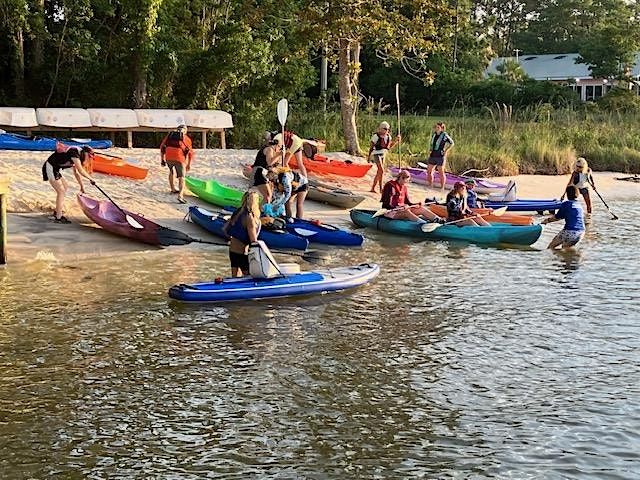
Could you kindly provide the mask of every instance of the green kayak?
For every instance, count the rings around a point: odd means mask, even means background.
[[[191,177],[185,177],[185,183],[191,192],[201,199],[207,202],[220,207],[239,207],[241,203],[243,192],[237,189],[225,186],[214,180],[207,181]]]

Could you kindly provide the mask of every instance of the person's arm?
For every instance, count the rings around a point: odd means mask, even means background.
[[[168,138],[168,134],[162,141],[160,147],[160,152],[161,166],[165,166],[166,164],[165,156],[166,148],[166,143]]]
[[[591,184],[595,191],[595,183],[592,174],[593,173],[591,169],[589,167],[588,171],[587,176],[588,174],[588,180],[590,184]]]
[[[389,149],[390,150],[400,143],[401,137],[401,136],[399,133],[395,138],[395,139],[390,142]]]
[[[299,173],[305,177],[308,177],[308,174],[304,162],[301,149],[297,152],[296,154],[295,152]]]
[[[74,175],[80,187],[81,192],[85,194],[84,187],[82,180],[82,177],[84,177],[90,181],[92,185],[95,183],[93,179],[86,171],[83,167],[79,159],[73,157],[73,169]]]
[[[186,171],[189,172],[191,167],[192,162],[194,157],[194,153],[191,139],[187,136],[185,136],[185,144],[188,148],[188,152],[186,158],[187,161],[186,166]]]
[[[283,175],[282,185],[284,190],[282,194],[277,196],[271,203],[273,209],[277,211],[280,208],[284,206],[291,197],[292,191],[292,187],[290,179],[288,175]]]
[[[391,205],[391,193],[392,187],[390,183],[386,183],[383,188],[381,194],[381,199],[382,207],[385,208],[393,208]]]
[[[443,155],[447,156],[447,153],[454,145],[453,139],[447,134],[446,135],[445,140],[445,144],[443,148]]]
[[[560,206],[560,207],[554,214],[544,219],[541,223],[542,224],[546,224],[565,219],[565,211],[563,207],[564,204]]]
[[[245,222],[245,226],[250,243],[254,243],[258,241],[258,231],[256,227],[256,223],[251,215],[246,215],[244,220]]]
[[[277,163],[279,157],[280,156],[275,154],[275,150],[272,146],[268,146],[263,149],[264,156],[265,155],[267,166],[271,166]]]

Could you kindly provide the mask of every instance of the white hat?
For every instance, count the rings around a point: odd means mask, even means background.
[[[584,167],[587,163],[585,158],[583,157],[579,157],[576,161],[576,167]]]
[[[388,122],[384,121],[380,123],[378,129],[387,128],[385,129],[390,129],[390,124]]]

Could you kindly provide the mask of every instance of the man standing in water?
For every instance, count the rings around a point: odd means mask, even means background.
[[[563,202],[554,215],[545,219],[540,223],[545,224],[563,219],[565,220],[565,224],[564,229],[559,232],[550,243],[547,248],[554,249],[559,246],[563,248],[568,248],[574,246],[582,240],[585,234],[584,213],[582,206],[577,199],[578,194],[578,190],[575,186],[571,185],[566,187],[566,192],[567,200]]]

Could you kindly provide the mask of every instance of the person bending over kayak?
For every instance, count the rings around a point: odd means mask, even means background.
[[[292,217],[292,204],[295,198],[296,206],[296,218],[302,219],[304,214],[304,203],[308,190],[309,185],[307,177],[296,171],[292,171],[287,167],[279,167],[270,170],[267,176],[274,183],[274,192],[271,207],[274,212],[278,212],[284,206],[287,217]]]
[[[393,141],[389,133],[390,127],[389,122],[383,121],[380,124],[376,132],[372,135],[368,155],[368,161],[376,165],[377,169],[370,192],[376,193],[375,185],[379,185],[380,192],[382,192],[382,184],[385,160],[387,152],[400,142],[401,136],[397,135]]]
[[[65,194],[68,189],[68,184],[62,175],[61,170],[71,168],[80,188],[81,193],[85,193],[82,177],[88,179],[93,186],[95,182],[91,176],[82,165],[89,162],[93,155],[93,150],[89,147],[83,147],[80,149],[75,147],[57,146],[56,151],[49,156],[42,166],[42,172],[43,180],[49,182],[56,193],[56,206],[53,217],[51,219],[59,223],[70,223],[69,219],[63,216],[64,200]]]
[[[169,182],[171,193],[177,193],[179,203],[186,203],[184,196],[184,171],[189,173],[194,154],[191,140],[187,134],[187,127],[184,125],[179,125],[175,131],[168,134],[163,140],[160,146],[161,156],[161,166],[168,166],[169,170]],[[178,190],[175,189],[174,178],[174,171],[178,181]]]
[[[446,198],[447,214],[448,215],[447,220],[449,222],[455,221],[457,226],[489,226],[490,224],[480,217],[476,216],[469,208],[466,201],[466,185],[462,182],[459,181],[454,184],[453,190],[449,192]]]
[[[407,170],[401,169],[396,178],[389,181],[383,186],[381,200],[383,208],[389,210],[383,214],[385,217],[391,219],[402,219],[414,221],[420,223],[427,223],[427,220],[432,221],[436,221],[443,224],[445,221],[423,206],[422,202],[414,203],[410,201],[406,184],[410,181],[411,175]]]
[[[589,167],[585,158],[579,157],[576,161],[575,166],[568,183],[567,186],[575,186],[583,197],[587,208],[587,213],[589,216],[592,212],[592,206],[590,196],[589,186],[591,185],[595,188],[594,181],[592,175],[592,171]]]
[[[224,224],[223,231],[230,237],[229,250],[229,255],[232,277],[245,275],[249,275],[249,268],[248,249],[249,245],[257,241],[261,226],[260,215],[260,197],[258,193],[254,191],[248,191],[243,195],[240,207],[233,213],[228,221]]]
[[[307,171],[303,161],[303,148],[304,140],[293,132],[285,130],[284,135],[284,147],[286,148],[285,152],[284,167],[288,166],[290,160],[293,155],[296,158],[297,168],[304,177],[308,177]],[[278,133],[272,137],[276,143],[281,145],[283,137],[282,133]]]
[[[264,204],[269,204],[272,199],[272,189],[270,181],[267,177],[268,171],[272,166],[276,166],[281,159],[282,147],[275,141],[271,139],[271,132],[266,132],[265,137],[266,142],[258,152],[252,167],[253,177],[253,185],[262,195]]]
[[[585,234],[584,213],[582,206],[577,199],[579,190],[574,185],[568,185],[565,192],[567,200],[562,202],[559,208],[554,215],[545,219],[540,223],[545,224],[564,219],[565,223],[564,229],[557,234],[548,245],[547,249],[554,249],[559,246],[566,248],[574,246],[582,240]]]
[[[465,183],[467,198],[466,196],[467,206],[472,209],[484,207],[483,203],[478,200],[478,196],[474,189],[477,183],[474,179],[466,179]]]
[[[427,185],[432,187],[434,176],[433,170],[436,168],[440,175],[441,185],[441,189],[444,190],[446,182],[446,160],[449,151],[454,144],[453,140],[445,131],[446,127],[444,122],[437,122],[434,127],[434,132],[431,138],[430,145],[430,155],[428,160],[427,177]]]

